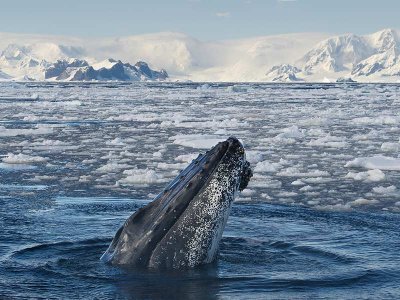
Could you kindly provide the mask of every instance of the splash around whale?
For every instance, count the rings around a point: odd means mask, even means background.
[[[237,138],[231,137],[225,141],[219,143],[204,154],[200,154],[196,159],[173,180],[166,187],[153,201],[130,216],[116,234],[106,252],[102,255],[101,260],[115,265],[162,269],[173,269],[190,268],[213,262],[217,255],[222,234],[226,224],[234,198],[238,191],[245,189],[252,175],[250,164],[246,160],[244,147]]]

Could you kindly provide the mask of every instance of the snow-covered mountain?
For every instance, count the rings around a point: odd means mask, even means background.
[[[81,38],[0,33],[0,80],[164,80],[169,73],[169,80],[218,81],[258,81],[289,82],[300,81],[333,82],[339,79],[343,82],[343,78],[364,82],[400,82],[400,33],[390,28],[368,35],[345,34],[338,36],[316,33],[305,33],[258,37],[236,40],[214,41],[201,41],[181,33],[161,33],[115,38],[79,39]],[[108,59],[110,56],[118,60]]]
[[[155,71],[149,68],[147,63],[140,61],[133,65],[112,59],[108,59],[104,61],[96,61],[94,58],[86,57],[85,49],[72,46],[65,46],[47,42],[24,45],[10,44],[1,52],[0,59],[0,80],[51,80],[74,81],[108,80],[129,81],[162,80],[168,79],[168,75],[165,70]]]
[[[270,71],[266,74],[267,78],[274,82],[276,81],[281,82],[287,82],[302,81],[304,80],[298,78],[296,75],[302,71],[300,69],[294,66],[287,64],[283,64],[276,66],[272,67]]]
[[[85,60],[75,59],[63,60],[59,60],[45,68],[44,75],[46,80],[78,81],[91,81],[95,80],[102,81],[114,80],[121,81],[136,81],[159,80],[164,80],[168,78],[168,74],[165,70],[157,71],[151,70],[145,62],[138,62],[134,65],[115,60],[111,58],[101,62],[91,65]]]
[[[297,68],[296,76],[296,80],[301,79],[309,81],[333,81],[342,78],[351,78],[357,81],[400,81],[400,42],[399,33],[392,29],[386,29],[370,35],[360,36],[350,34],[329,38],[319,43],[304,55],[296,61],[292,68]],[[279,65],[266,72],[268,77],[273,69],[284,68],[283,73],[273,79],[285,78],[289,76],[293,76],[293,70],[285,67],[287,65]]]

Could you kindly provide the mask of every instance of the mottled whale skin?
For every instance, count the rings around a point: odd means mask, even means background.
[[[174,269],[189,268],[213,262],[217,255],[222,234],[228,218],[231,207],[237,191],[245,188],[252,174],[250,164],[246,161],[244,148],[237,138],[231,137],[225,141],[219,143],[204,154],[200,155],[170,183],[166,187],[153,201],[130,216],[118,231],[106,252],[102,255],[101,260],[116,265],[163,269]]]

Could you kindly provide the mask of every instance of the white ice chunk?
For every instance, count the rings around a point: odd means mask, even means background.
[[[373,182],[383,181],[385,179],[385,175],[381,170],[377,169],[373,169],[365,172],[361,172],[357,173],[350,172],[344,177],[346,178],[350,178],[358,181]]]
[[[359,167],[369,169],[391,170],[400,171],[400,158],[396,158],[381,156],[374,156],[372,157],[360,157],[346,163],[345,167]]]
[[[216,145],[217,143],[226,140],[223,138],[218,138],[214,135],[213,135],[192,134],[194,135],[177,135],[170,138],[171,141],[172,139],[174,144],[181,145],[187,147],[202,149],[208,149]]]
[[[175,161],[178,161],[188,163],[197,158],[199,154],[197,153],[192,153],[188,154],[180,155],[176,157],[175,156]]]
[[[246,86],[236,85],[232,85],[234,86],[230,86],[225,89],[229,92],[247,92],[247,90],[248,90]]]
[[[351,206],[359,206],[368,205],[372,205],[380,203],[380,201],[375,199],[370,200],[368,199],[360,198],[348,203]]]
[[[125,145],[125,144],[121,138],[118,137],[110,141],[108,141],[105,143],[108,145]]]
[[[123,164],[113,161],[111,161],[107,163],[107,164],[100,167],[95,171],[98,173],[113,173],[118,172],[121,170],[126,169],[132,167],[128,164]]]
[[[17,154],[8,153],[7,156],[2,159],[2,160],[4,163],[13,164],[20,164],[39,163],[44,162],[48,160],[48,158],[37,156],[31,156],[24,154],[21,153]]]
[[[391,125],[398,124],[400,120],[400,117],[395,116],[391,116],[381,115],[382,116],[367,117],[363,117],[355,118],[351,121],[353,124],[362,125]]]
[[[49,134],[53,133],[53,128],[48,126],[42,125],[38,125],[36,128],[32,129],[25,129],[5,128],[4,126],[0,126],[0,137],[8,137],[26,135],[40,135]]]
[[[311,140],[308,144],[310,146],[324,147],[337,148],[342,148],[347,146],[348,144],[346,141],[346,139],[342,137],[332,136],[328,133],[326,136],[316,139]]]
[[[378,194],[390,195],[395,193],[397,189],[395,186],[391,185],[392,186],[385,187],[381,186],[375,187],[373,188],[373,192],[377,193]]]
[[[330,173],[326,171],[316,170],[312,170],[304,172],[300,170],[296,167],[289,167],[285,169],[276,174],[279,176],[290,177],[315,177],[330,176]]]
[[[259,161],[254,169],[255,172],[261,172],[272,173],[276,172],[283,167],[278,163],[272,163],[268,161],[261,161],[260,163]]]
[[[259,151],[249,150],[247,151],[246,152],[246,158],[250,163],[251,164],[256,164],[261,161],[262,161],[263,157],[263,156],[262,152]]]
[[[391,152],[396,152],[400,151],[400,143],[384,142],[381,146],[381,150]]]
[[[296,126],[295,125],[284,129],[283,128],[283,132],[277,135],[276,138],[282,138],[287,139],[285,138],[299,139],[304,137],[305,136],[304,132],[306,131],[302,130],[301,130]]]
[[[128,185],[137,184],[141,185],[145,185],[155,183],[161,183],[166,181],[168,180],[164,177],[158,174],[153,170],[147,168],[145,169],[135,169],[127,170],[122,173],[125,175],[127,175],[126,178],[120,179],[117,183],[117,184]]]

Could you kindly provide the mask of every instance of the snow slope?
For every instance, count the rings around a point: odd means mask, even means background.
[[[291,68],[296,68],[301,70],[294,74],[297,79],[303,79],[309,81],[335,81],[341,78],[352,78],[358,81],[387,81],[397,82],[400,78],[400,61],[399,57],[400,43],[399,32],[392,29],[385,29],[370,35],[360,36],[349,34],[329,38],[319,43],[298,60]],[[288,76],[293,74],[293,70],[287,70],[286,75]],[[276,69],[282,66],[278,66],[273,67]]]

